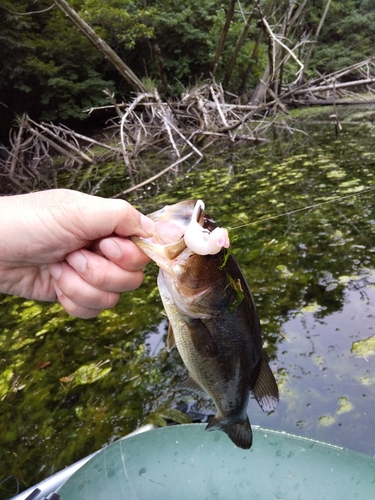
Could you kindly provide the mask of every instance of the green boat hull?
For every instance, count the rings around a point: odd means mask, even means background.
[[[255,427],[252,450],[237,449],[223,432],[204,432],[205,424],[192,424],[167,427],[146,432],[116,442],[103,449],[69,478],[57,491],[62,500],[131,500],[157,500],[176,499],[180,500],[257,499],[314,500],[375,499],[375,459],[353,451],[280,432]]]

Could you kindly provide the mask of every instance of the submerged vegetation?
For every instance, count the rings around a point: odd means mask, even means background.
[[[204,160],[194,167],[186,165],[157,182],[135,192],[127,199],[147,213],[159,207],[189,198],[203,198],[209,213],[223,226],[230,226],[236,238],[232,250],[244,271],[258,307],[264,334],[264,347],[280,387],[280,408],[264,418],[251,401],[249,413],[252,423],[300,434],[373,454],[375,442],[371,440],[375,399],[372,309],[374,297],[375,268],[373,238],[375,214],[373,204],[375,155],[372,149],[374,126],[365,122],[359,126],[357,113],[354,125],[346,125],[337,137],[329,118],[314,126],[299,123],[298,128],[307,134],[296,134],[292,142],[285,140],[287,132],[277,129],[271,142],[250,150],[246,147],[218,151],[207,150]],[[189,420],[179,409],[179,404],[198,400],[198,409],[212,412],[208,401],[178,388],[186,373],[177,352],[166,353],[165,340],[167,325],[156,285],[156,266],[146,268],[145,281],[139,290],[124,295],[116,307],[91,320],[72,319],[57,305],[36,303],[11,297],[1,297],[0,370],[0,460],[7,475],[14,474],[24,488],[146,423],[162,425]],[[100,186],[99,195],[112,196],[122,188],[124,172],[116,170]],[[15,494],[14,483],[8,482],[2,488],[1,499]],[[103,177],[103,172],[94,168],[89,181],[93,184]],[[154,165],[155,156],[141,161]]]
[[[0,5],[1,113],[6,130],[0,130],[1,142],[7,142],[9,125],[15,126],[5,149],[0,149],[1,193],[27,192],[36,189],[67,187],[108,197],[124,196],[144,212],[189,198],[203,198],[209,211],[222,226],[232,227],[232,247],[254,294],[264,333],[264,346],[281,390],[280,408],[267,418],[251,410],[252,422],[350,447],[369,454],[374,453],[373,420],[375,395],[373,314],[375,265],[373,192],[374,188],[373,111],[369,104],[373,99],[375,13],[372,0],[230,2],[128,1],[73,0],[69,3],[134,73],[140,85],[134,97],[133,88],[55,6],[43,1],[18,0]],[[0,459],[3,475],[14,475],[23,489],[146,423],[161,425],[190,421],[178,404],[197,400],[200,411],[211,412],[209,402],[178,387],[186,372],[176,351],[167,354],[164,343],[167,325],[156,286],[156,267],[150,264],[141,289],[124,295],[116,308],[103,312],[98,318],[84,321],[67,316],[59,306],[0,296]],[[100,130],[80,134],[65,125],[88,117]],[[325,108],[295,111],[286,119],[291,108],[308,99]],[[0,485],[0,498],[6,499],[15,493],[14,479]],[[366,109],[359,103],[343,108],[342,101],[366,99]],[[350,89],[368,91],[366,96],[353,95]]]

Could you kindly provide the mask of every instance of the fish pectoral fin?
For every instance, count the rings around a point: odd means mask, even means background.
[[[191,338],[195,348],[198,352],[198,353],[204,357],[211,358],[217,357],[219,353],[218,348],[214,339],[209,331],[200,319],[195,319],[187,324]]]
[[[210,431],[215,430],[220,430],[226,433],[233,443],[238,447],[244,449],[250,449],[252,445],[252,432],[250,422],[247,416],[245,420],[228,422],[224,422],[220,420],[217,416],[214,416],[204,430]]]
[[[171,325],[171,323],[170,322],[168,326],[167,343],[167,351],[170,352],[175,346],[175,339],[173,329]]]
[[[279,401],[279,394],[278,389],[275,378],[266,360],[263,357],[260,362],[260,366],[259,373],[254,385],[251,388],[255,398],[263,411],[266,413],[268,413],[276,409],[278,405]]]
[[[205,392],[199,384],[195,381],[193,377],[189,374],[178,386],[178,388],[193,390],[194,391],[204,395],[207,396],[206,392]]]

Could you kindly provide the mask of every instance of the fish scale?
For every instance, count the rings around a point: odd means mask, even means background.
[[[201,354],[200,350],[196,348],[188,330],[195,327],[194,323],[201,320],[195,320],[186,316],[181,315],[170,296],[167,288],[159,277],[158,283],[160,292],[164,307],[173,327],[173,331],[180,333],[173,335],[175,344],[182,357],[191,377],[184,385],[199,389],[200,388],[210,395],[215,402],[220,401],[222,406],[227,405],[223,410],[226,413],[234,410],[238,412],[237,395],[240,379],[240,372],[238,360],[240,359],[241,353],[239,349],[235,350],[233,348],[235,344],[231,342],[231,352],[220,351],[217,356],[210,358],[211,362],[207,362],[207,356]],[[231,375],[227,378],[228,371],[224,371],[220,365],[232,363],[235,359],[238,369],[231,370]],[[223,392],[230,393],[235,401],[233,405],[229,399],[223,401],[222,399]],[[224,375],[218,381],[218,372]],[[233,376],[233,371],[237,371],[237,376]],[[169,350],[173,349],[173,345],[169,345]],[[222,339],[218,338],[218,345]],[[247,399],[244,403],[244,407],[246,407]]]
[[[155,233],[152,238],[131,238],[159,267],[158,287],[169,322],[167,345],[169,351],[176,346],[189,373],[183,385],[188,388],[202,390],[212,398],[218,411],[208,424],[205,430],[223,430],[238,447],[249,449],[252,444],[252,433],[247,411],[251,391],[264,412],[272,411],[277,407],[279,399],[277,384],[263,353],[260,324],[253,298],[244,276],[235,258],[224,248],[213,254],[199,254],[201,241],[205,248],[211,247],[208,240],[218,226],[203,210],[204,204],[190,200],[166,207],[148,216],[155,221]],[[183,236],[189,227],[189,241],[193,241],[194,251],[187,246]],[[171,241],[169,234],[183,235]],[[192,234],[190,223],[194,225]]]

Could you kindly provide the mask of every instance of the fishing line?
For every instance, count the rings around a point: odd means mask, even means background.
[[[329,200],[311,205],[301,208],[275,215],[268,216],[257,220],[240,225],[235,227],[231,227],[232,231],[245,227],[267,221],[272,220],[297,213],[303,211],[317,208],[322,206],[333,202],[342,200],[350,197],[357,196],[370,192],[375,190],[375,187],[371,187],[364,190],[346,195],[342,196],[337,196]]]

